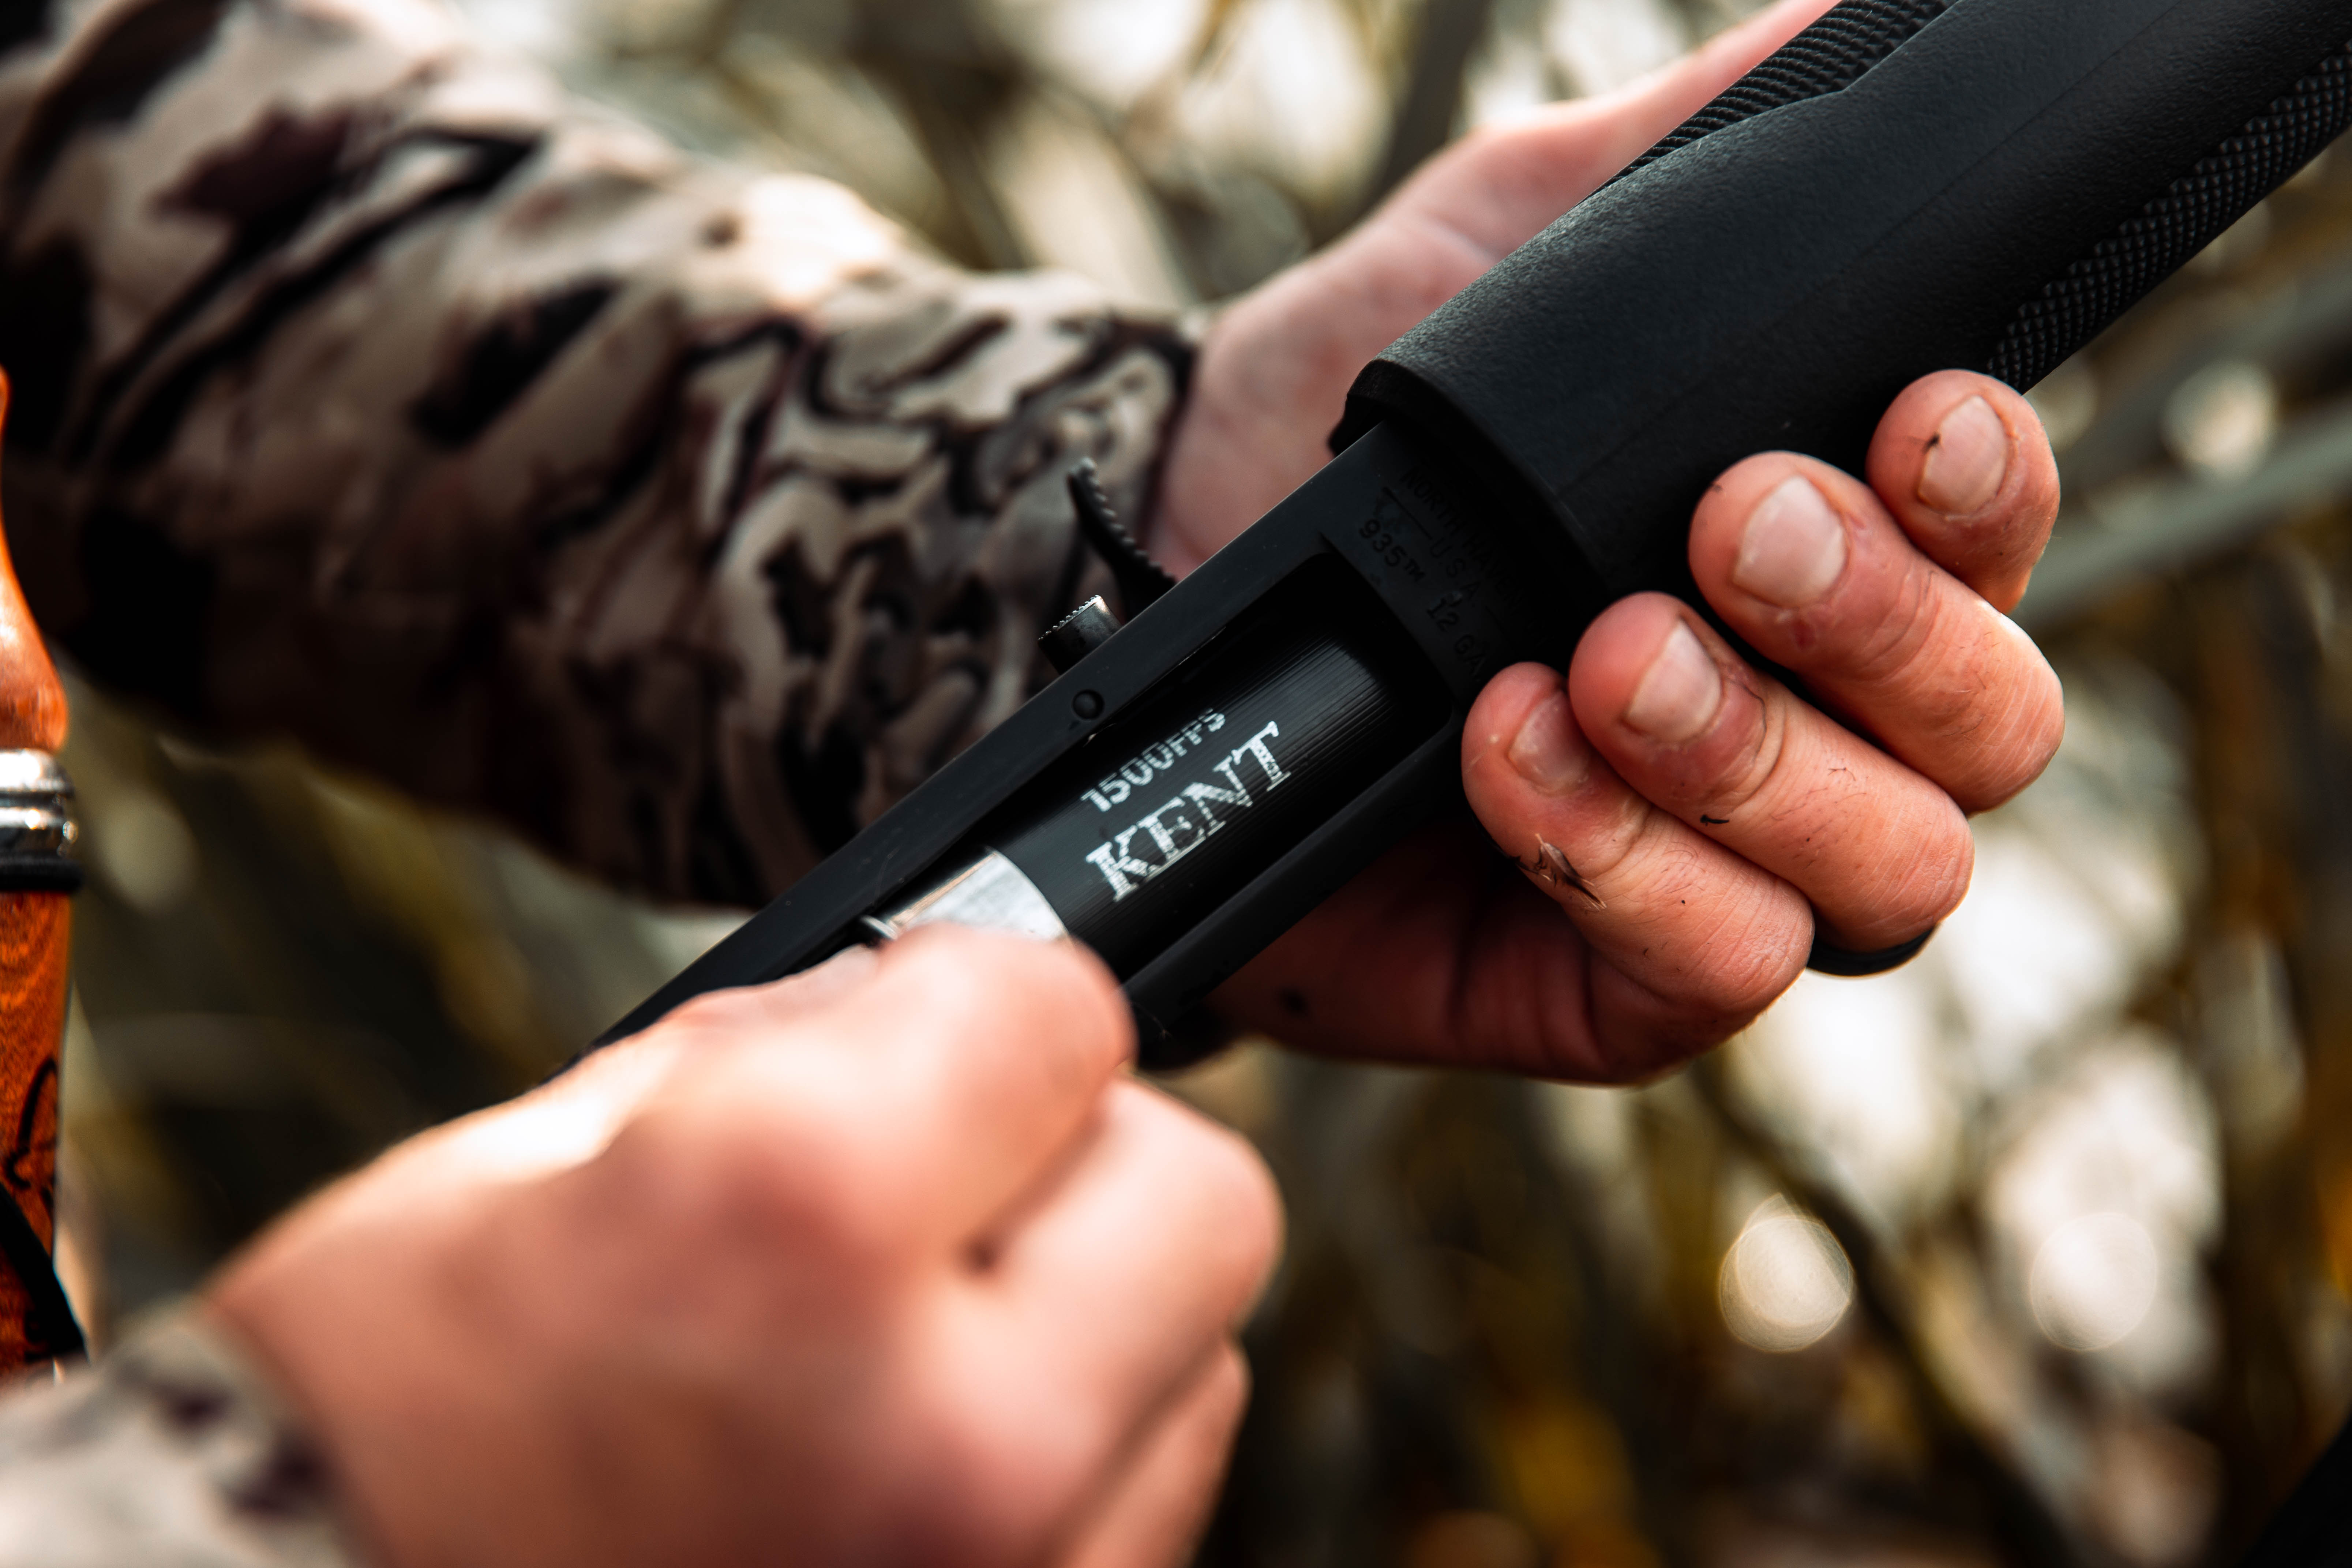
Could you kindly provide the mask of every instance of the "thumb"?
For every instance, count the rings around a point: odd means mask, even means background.
[[[1517,248],[1699,110],[1829,9],[1834,0],[1783,0],[1641,79],[1605,94],[1547,105],[1465,138],[1404,183],[1370,223],[1397,216],[1437,225],[1468,241],[1492,261]]]

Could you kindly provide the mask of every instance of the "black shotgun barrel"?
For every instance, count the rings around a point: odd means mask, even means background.
[[[1972,367],[2029,387],[2292,175],[2352,122],[2352,0],[1847,0],[1636,164],[1436,311],[1361,374],[1323,471],[608,1033],[632,1034],[696,993],[790,974],[850,944],[940,918],[1078,936],[1110,962],[1135,1008],[1148,1062],[1181,1056],[1185,1011],[1408,830],[1461,803],[1457,747],[1468,707],[1489,677],[1521,658],[1563,665],[1593,615],[1636,589],[1693,593],[1685,560],[1691,508],[1719,471],[1757,450],[1795,448],[1855,468],[1881,412],[1902,386],[1935,369]]]

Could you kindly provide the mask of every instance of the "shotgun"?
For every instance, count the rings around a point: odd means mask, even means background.
[[[599,1044],[639,1031],[694,994],[792,974],[848,946],[941,919],[1082,940],[1114,969],[1135,1011],[1146,1065],[1178,1065],[1203,1035],[1186,1017],[1214,987],[1412,827],[1462,804],[1457,749],[1466,711],[1489,677],[1525,658],[1565,668],[1580,633],[1605,605],[1635,590],[1666,589],[1702,607],[1685,562],[1689,516],[1718,472],[1758,450],[1797,449],[1857,472],[1879,414],[1918,375],[1967,366],[2029,389],[2326,147],[2352,121],[2352,0],[1846,0],[1613,180],[1408,332],[1359,375],[1324,469],[1172,589],[1096,524],[1131,617],[1123,627],[1097,600],[1046,636],[1056,680],[607,1032]],[[1815,952],[1816,965],[1864,973],[1905,955]]]
[[[1328,466],[1181,584],[1169,587],[1074,483],[1082,525],[1119,583],[1125,626],[1097,600],[1046,635],[1058,679],[608,1031],[597,1045],[635,1034],[698,993],[782,978],[853,945],[942,919],[1085,941],[1118,973],[1135,1013],[1146,1066],[1181,1065],[1205,1036],[1187,1017],[1214,987],[1416,825],[1463,806],[1457,750],[1468,708],[1491,676],[1524,658],[1565,668],[1581,632],[1606,605],[1640,589],[1673,591],[1705,612],[1685,561],[1692,509],[1719,472],[1757,451],[1793,448],[1857,472],[1881,412],[1914,379],[1942,368],[1974,368],[2028,390],[2275,190],[2352,125],[2352,0],[1846,0],[1611,182],[1399,340],[1356,380]],[[2255,1549],[2249,1568],[2342,1563],[2352,1493],[2352,1428],[2324,1455]],[[1815,966],[1865,973],[1906,955],[1815,952]]]

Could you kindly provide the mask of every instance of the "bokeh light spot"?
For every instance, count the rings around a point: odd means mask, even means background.
[[[1845,1254],[1828,1228],[1775,1198],[1760,1207],[1726,1254],[1718,1279],[1719,1301],[1727,1327],[1744,1342],[1759,1350],[1782,1353],[1801,1350],[1820,1341],[1843,1318],[1853,1299],[1853,1275]]]
[[[2184,382],[2168,403],[2163,418],[2164,438],[2175,456],[2192,471],[2215,479],[2238,478],[2254,469],[2269,453],[2278,432],[2280,410],[2278,387],[2263,366],[2242,361],[2228,361],[2204,369]]]
[[[2029,1297],[2035,1318],[2051,1342],[2077,1352],[2100,1351],[2119,1342],[2146,1318],[2158,1290],[2159,1260],[2155,1244],[2143,1224],[2121,1213],[2100,1213],[2075,1219],[2053,1233],[2038,1251],[2030,1274]]]

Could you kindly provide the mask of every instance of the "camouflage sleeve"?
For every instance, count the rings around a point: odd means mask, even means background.
[[[79,1370],[54,1383],[29,1377],[0,1391],[0,1568],[109,1568],[135,1563],[150,1568],[352,1568],[358,1561],[337,1521],[323,1465],[298,1424],[241,1354],[189,1310],[163,1320],[95,1367]]]
[[[941,264],[837,186],[699,164],[472,45],[434,0],[27,0],[0,8],[0,363],[15,380],[5,474],[10,538],[38,614],[87,669],[218,732],[286,732],[433,799],[488,809],[604,878],[671,896],[753,903],[777,889],[1022,701],[1043,678],[1034,640],[1093,576],[1061,484],[1070,462],[1092,455],[1124,508],[1146,499],[1189,363],[1183,337],[1067,274],[975,277]]]

